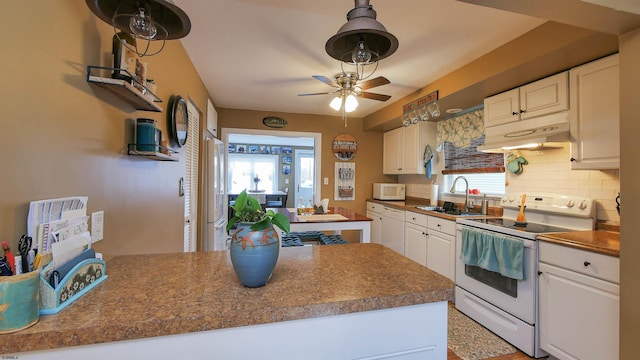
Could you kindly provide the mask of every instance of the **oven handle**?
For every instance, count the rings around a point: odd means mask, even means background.
[[[537,241],[533,240],[525,239],[519,239],[519,238],[504,234],[500,234],[513,239],[516,239],[523,240],[525,248],[536,249],[537,245],[536,246]],[[461,232],[463,227],[471,229],[484,231],[491,232],[490,230],[483,229],[465,225],[459,224],[458,223],[458,227],[457,231],[460,232],[460,239],[461,237]]]

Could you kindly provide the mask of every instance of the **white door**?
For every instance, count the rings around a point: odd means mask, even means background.
[[[315,175],[314,150],[295,150],[295,199],[294,206],[298,206],[301,196],[306,204],[310,198],[314,197],[315,191]],[[315,203],[315,199],[312,201]]]
[[[188,125],[188,135],[185,147],[185,178],[183,183],[184,191],[184,232],[183,247],[185,252],[192,252],[196,250],[197,232],[198,186],[198,171],[199,149],[199,132],[200,112],[190,100],[187,103],[188,116],[189,120]]]

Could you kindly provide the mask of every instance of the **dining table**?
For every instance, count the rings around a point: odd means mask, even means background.
[[[273,210],[288,217],[290,224],[290,232],[317,231],[331,231],[338,236],[344,230],[352,230],[359,231],[359,243],[371,243],[371,219],[352,210],[340,207],[328,207],[327,212],[320,214],[309,214],[297,215],[297,208],[274,208]]]

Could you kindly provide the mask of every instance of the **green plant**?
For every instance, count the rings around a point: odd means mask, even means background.
[[[257,199],[247,194],[245,189],[238,196],[235,201],[235,204],[231,207],[234,211],[234,215],[229,221],[227,225],[227,231],[231,230],[234,225],[238,223],[253,223],[250,228],[252,230],[263,230],[272,225],[276,226],[286,233],[290,232],[290,223],[288,218],[284,215],[280,213],[277,213],[270,209],[265,212]]]

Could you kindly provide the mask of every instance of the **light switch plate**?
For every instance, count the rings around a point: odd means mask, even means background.
[[[329,183],[329,179],[328,177],[324,177],[323,182],[324,185],[328,185]]]
[[[92,213],[91,218],[91,229],[92,243],[98,242],[103,239],[104,235],[104,211],[100,211]]]

